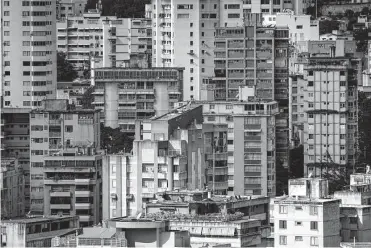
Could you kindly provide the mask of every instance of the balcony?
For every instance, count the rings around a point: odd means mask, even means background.
[[[244,41],[230,41],[228,45],[228,48],[244,48]]]
[[[90,203],[75,203],[75,208],[78,209],[90,209],[91,205]]]
[[[47,185],[60,185],[64,184],[71,185],[75,184],[75,180],[71,179],[58,179],[58,180],[51,178],[46,178],[48,179],[44,179],[44,184]]]
[[[257,68],[260,69],[269,69],[273,68],[273,63],[269,63],[262,62],[258,63],[257,64]]]
[[[148,193],[154,194],[154,188],[144,187],[142,189],[142,193],[146,194],[150,194]]]
[[[78,197],[88,197],[92,196],[93,193],[89,191],[85,191],[84,189],[84,191],[80,191],[76,190],[75,192],[75,196]]]
[[[244,129],[248,131],[252,130],[257,131],[261,131],[261,124],[245,124],[244,127]]]
[[[76,185],[84,185],[93,183],[93,180],[89,179],[90,178],[84,179],[82,179],[76,178],[74,181]]]
[[[173,175],[173,180],[177,180],[178,182],[179,178],[179,172],[174,172]]]
[[[49,125],[60,125],[61,123],[61,119],[50,119],[49,121]]]
[[[154,178],[154,173],[152,172],[142,172],[142,178]]]
[[[49,132],[49,137],[61,137],[61,132]]]
[[[50,209],[68,209],[68,211],[71,207],[71,205],[69,204],[50,204]]]
[[[89,215],[79,215],[79,221],[82,222],[90,222],[94,220],[94,217]]]
[[[216,161],[224,161],[228,160],[228,153],[226,152],[222,153],[208,154],[206,154],[206,159],[209,160],[214,160],[214,157]]]
[[[224,182],[218,182],[212,183],[214,182],[209,182],[208,187],[211,189],[213,189],[214,185],[215,186],[215,190],[220,190],[227,189],[228,187],[228,181]]]
[[[67,191],[69,192],[50,192],[50,197],[69,197],[71,196],[71,192]]]
[[[158,179],[166,179],[166,176],[165,172],[158,172]]]

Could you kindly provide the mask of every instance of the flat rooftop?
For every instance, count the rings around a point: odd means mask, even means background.
[[[116,229],[114,228],[95,227],[86,227],[88,228],[83,228],[83,234],[79,235],[78,238],[94,238],[109,239],[113,237],[116,233]]]
[[[329,202],[333,202],[337,201],[341,202],[341,200],[340,199],[328,198],[311,198],[303,196],[300,196],[297,198],[293,196],[279,196],[281,197],[274,198],[274,203],[278,203],[297,204],[321,204]]]
[[[63,217],[55,216],[47,216],[43,217],[39,217],[23,218],[18,218],[7,220],[2,220],[2,223],[11,223],[28,224],[41,222],[54,221],[59,220],[57,221],[69,220],[75,218],[79,218],[76,216],[61,216]]]
[[[189,105],[186,106],[184,105],[169,112],[161,116],[157,117],[153,117],[149,120],[167,121],[178,117],[184,114],[186,114],[194,110],[199,107],[201,105],[193,106],[189,104]]]

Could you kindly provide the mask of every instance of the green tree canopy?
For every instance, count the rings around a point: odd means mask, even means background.
[[[102,15],[105,16],[116,16],[122,18],[137,18],[144,17],[145,13],[145,4],[149,4],[151,0],[102,0]],[[89,9],[95,9],[97,4],[98,0],[88,0],[88,1],[85,7],[85,12]]]
[[[66,58],[66,54],[62,52],[58,52],[57,55],[57,81],[63,81],[67,82],[68,81],[72,81],[76,79],[78,75],[76,71],[74,69],[72,65]]]
[[[120,128],[113,129],[110,127],[105,127],[102,123],[101,126],[101,148],[106,150],[108,154],[112,154],[122,152],[128,153],[132,151],[133,145],[133,140],[135,140],[126,133],[120,131]]]

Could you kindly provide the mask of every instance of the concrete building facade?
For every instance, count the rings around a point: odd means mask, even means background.
[[[66,59],[79,71],[102,67],[139,67],[146,68],[151,66],[151,51],[152,47],[151,36],[151,19],[147,18],[118,18],[114,16],[101,16],[100,10],[88,10],[90,11],[80,16],[70,17],[58,20],[57,25],[57,50],[66,53]]]
[[[79,221],[77,216],[53,217],[50,216],[46,217],[34,217],[21,219],[7,220],[1,222],[1,235],[2,247],[52,247],[52,240],[56,237],[63,237],[67,235],[74,234],[78,231],[79,225]]]
[[[203,86],[208,98],[211,91],[211,99],[220,100],[236,101],[241,99],[240,87],[250,92],[247,98],[266,100],[274,100],[278,102],[280,110],[279,114],[276,118],[276,151],[277,159],[284,167],[288,167],[289,131],[289,108],[288,104],[289,92],[289,82],[288,77],[289,69],[289,31],[287,27],[283,28],[277,27],[265,27],[261,26],[261,19],[256,15],[251,15],[250,20],[245,26],[236,28],[219,28],[216,30],[215,47],[215,76]]]
[[[9,1],[1,0],[1,7],[2,11],[0,15],[2,21],[1,46],[2,55],[0,58],[1,67],[0,71],[2,86],[2,103],[4,108],[30,108],[41,106],[43,99],[51,99],[55,98],[56,92],[57,75],[56,68],[57,64],[56,53],[56,1]]]
[[[341,201],[338,199],[327,198],[328,192],[328,182],[323,179],[304,178],[302,179],[293,179],[289,180],[289,195],[275,198],[274,203],[274,247],[291,247],[295,246],[302,247],[310,247],[314,246],[325,247],[338,247],[340,244],[340,205]]]
[[[73,0],[75,1],[67,0],[57,0],[56,9],[57,20],[62,19],[73,16],[81,16],[84,14],[85,10],[85,6],[87,2],[87,0]]]
[[[94,100],[93,104],[96,109],[101,109],[104,114],[101,115],[101,120],[105,125],[114,128],[119,128],[123,131],[135,133],[135,120],[149,119],[155,115],[159,116],[166,113],[173,108],[174,103],[182,100],[182,96],[183,74],[184,68],[152,68],[148,69],[124,68],[100,68],[95,70],[94,81],[96,86],[94,92]]]
[[[226,102],[216,101],[202,103],[204,120],[203,129],[205,144],[204,151],[206,155],[206,162],[205,166],[208,166],[208,183],[209,189],[213,189],[213,176],[221,180],[225,183],[222,194],[241,195],[255,195],[274,196],[276,193],[275,187],[276,163],[276,153],[275,138],[276,130],[275,125],[278,112],[278,103],[273,101],[259,102]],[[216,137],[218,141],[214,154],[210,148],[209,153],[207,148]],[[215,165],[213,162],[215,158]]]
[[[35,190],[31,190],[31,211],[48,215],[66,214],[68,215],[72,214],[81,215],[80,221],[81,225],[93,224],[99,222],[101,218],[100,200],[99,198],[101,190],[101,157],[97,154],[100,146],[100,126],[99,111],[71,109],[66,100],[44,101],[44,108],[31,111],[30,116],[31,184],[31,188],[35,188]],[[72,195],[71,192],[77,192]]]
[[[9,175],[20,176],[19,181],[24,175],[24,189],[20,199],[17,194],[9,193],[14,197],[7,200],[17,200],[19,204],[25,203],[24,204],[23,209],[18,209],[8,205],[9,210],[15,210],[7,214],[19,216],[17,215],[20,213],[24,214],[30,211],[30,190],[31,192],[30,183],[30,136],[29,113],[31,109],[21,108],[3,108],[1,111],[1,161],[16,161],[18,168],[14,170],[12,169]],[[10,183],[9,186],[18,183],[18,179]]]
[[[2,157],[1,160],[0,183],[1,195],[1,219],[9,219],[17,217],[22,217],[26,214],[25,210],[26,202],[26,195],[29,201],[29,188],[26,193],[26,179],[25,172],[22,167],[18,163],[18,159],[14,158],[10,158]],[[29,182],[27,179],[28,187],[29,187]]]
[[[338,169],[350,172],[354,170],[356,155],[358,147],[357,135],[358,125],[357,81],[361,79],[361,73],[360,60],[354,57],[355,49],[355,43],[351,41],[320,41],[318,42],[309,42],[309,52],[316,55],[310,57],[308,63],[305,68],[307,73],[307,85],[304,98],[305,100],[304,143],[304,175],[308,175],[311,173],[315,176],[319,176],[323,171],[334,167]]]
[[[203,164],[202,153],[203,142],[202,135],[202,128],[195,123],[202,123],[202,111],[201,106],[183,111],[179,110],[157,117],[155,117],[149,121],[143,122],[142,129],[138,122],[133,148],[132,155],[108,155],[103,161],[103,219],[106,220],[110,218],[121,216],[134,216],[141,212],[145,203],[154,198],[156,193],[168,190],[189,188],[192,189],[204,189],[206,181],[206,172]]]

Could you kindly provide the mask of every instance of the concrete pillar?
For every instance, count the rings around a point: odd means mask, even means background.
[[[168,171],[167,175],[168,187],[168,191],[172,191],[173,189],[173,176],[174,178],[173,172],[174,174],[173,169],[173,158],[169,157],[167,157],[168,163]]]

